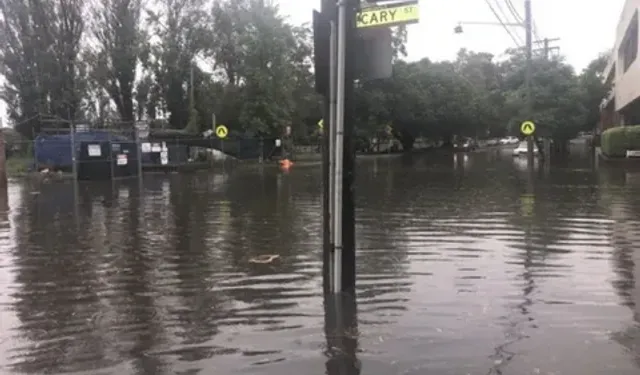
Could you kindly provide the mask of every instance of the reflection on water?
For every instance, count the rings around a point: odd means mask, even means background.
[[[532,175],[508,150],[483,152],[361,159],[357,178],[358,298],[323,296],[321,274],[321,182],[319,166],[298,165],[286,175],[271,167],[240,168],[229,174],[148,175],[141,190],[136,181],[103,184],[81,183],[76,198],[71,184],[12,182],[5,195],[0,195],[0,276],[2,373],[145,374],[426,374],[638,374],[636,355],[640,339],[640,304],[636,261],[640,256],[640,184],[633,171],[596,167],[589,156],[572,157]],[[249,263],[254,256],[280,254],[273,264]]]
[[[326,373],[331,374],[358,375],[361,373],[361,364],[357,358],[358,346],[358,338],[357,305],[355,296],[349,295],[333,295],[325,294],[324,299],[325,321],[325,334],[327,342],[327,347],[326,354],[328,358],[326,362]]]

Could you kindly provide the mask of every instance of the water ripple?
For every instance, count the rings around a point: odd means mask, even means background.
[[[252,373],[339,373],[337,367],[367,374],[484,374],[499,370],[503,373],[637,374],[634,351],[640,343],[636,261],[640,240],[640,200],[636,186],[609,170],[594,170],[581,166],[557,167],[528,186],[526,174],[512,156],[485,152],[454,160],[435,155],[411,159],[364,159],[358,166],[357,250],[357,307],[341,301],[343,314],[335,313],[337,301],[322,294],[321,213],[320,176],[318,167],[298,168],[285,175],[269,166],[240,168],[229,174],[147,175],[142,192],[135,182],[81,184],[76,195],[70,184],[12,182],[4,200],[0,197],[0,293],[2,373],[139,374]],[[280,257],[269,264],[250,263],[252,258],[276,253]]]

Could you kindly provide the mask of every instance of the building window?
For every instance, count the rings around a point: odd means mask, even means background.
[[[618,58],[621,63],[621,66],[623,73],[627,71],[629,67],[635,60],[637,56],[638,50],[638,11],[636,10],[626,31],[618,50]]]

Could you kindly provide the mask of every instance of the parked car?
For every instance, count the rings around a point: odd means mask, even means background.
[[[522,141],[518,146],[518,147],[513,150],[512,155],[515,156],[519,156],[524,155],[526,156],[528,150],[528,146],[527,141]],[[533,147],[533,151],[534,155],[538,155],[538,149],[534,142]]]
[[[517,144],[519,141],[518,137],[510,136],[509,137],[503,138],[500,140],[500,144],[503,145],[510,145]]]
[[[465,152],[469,151],[473,151],[478,148],[477,142],[473,139],[469,138],[459,142],[456,146],[456,150]]]

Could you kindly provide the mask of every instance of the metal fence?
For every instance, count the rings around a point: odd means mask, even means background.
[[[290,144],[279,139],[230,137],[223,139],[212,137],[207,138],[190,135],[160,134],[140,139],[133,129],[93,129],[80,124],[69,125],[69,127],[41,128],[39,133],[32,140],[21,137],[6,140],[6,153],[10,171],[52,173],[68,173],[81,180],[116,179],[136,176],[145,171],[160,171],[201,169],[222,166],[240,161],[263,161],[275,160],[285,157],[291,158],[296,153]]]
[[[290,131],[285,132],[279,137],[258,137],[244,136],[231,132],[221,139],[212,130],[201,135],[187,134],[178,130],[151,128],[148,122],[117,122],[92,124],[55,118],[39,118],[30,120],[28,126],[32,131],[28,138],[20,136],[6,140],[7,162],[23,172],[32,171],[67,172],[79,179],[112,179],[137,176],[148,170],[169,170],[211,167],[236,161],[266,161],[287,158],[294,160],[319,159],[321,155],[321,134],[298,134]]]
[[[75,123],[63,120],[55,120],[54,127],[47,127],[41,126],[38,133],[33,140],[32,150],[33,164],[32,169],[36,171],[54,171],[71,172],[76,179],[85,180],[114,179],[137,176],[141,174],[141,155],[135,130],[124,127],[114,127],[107,129],[93,129],[89,124]]]
[[[226,139],[197,137],[190,135],[153,135],[144,139],[138,139],[133,129],[93,129],[75,125],[75,133],[69,128],[42,128],[40,133],[32,140],[25,139],[7,140],[7,162],[15,165],[21,163],[19,169],[24,172],[29,171],[61,172],[74,174],[80,179],[102,179],[132,177],[143,171],[187,170],[213,168],[247,161],[266,162],[287,158],[296,161],[320,160],[322,153],[321,142],[297,142],[295,138],[244,138],[231,136]],[[360,152],[390,152],[394,149],[385,143]]]

